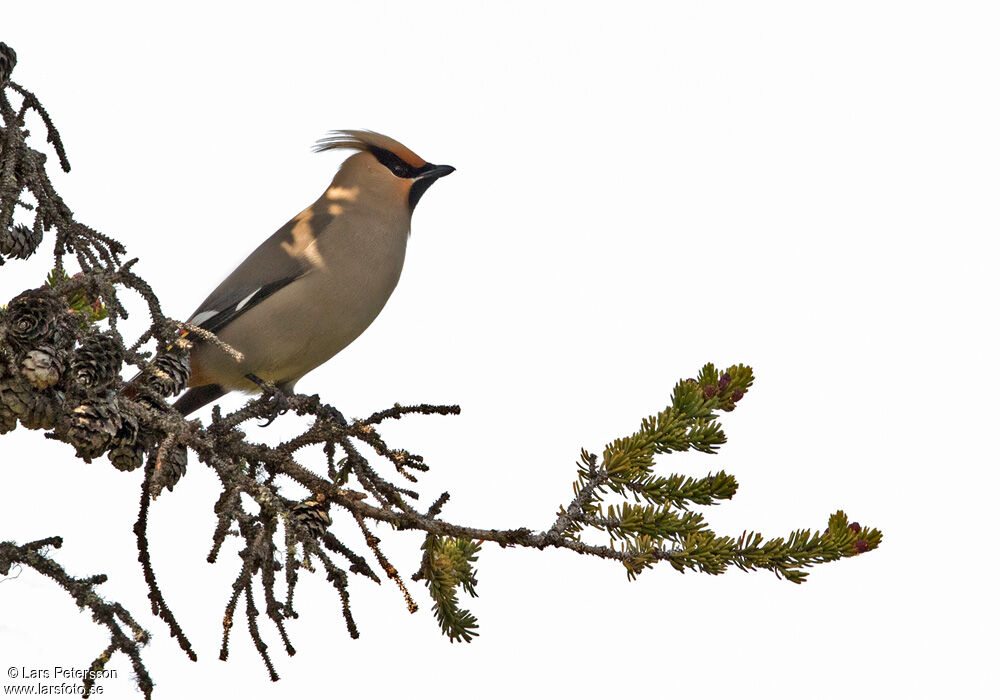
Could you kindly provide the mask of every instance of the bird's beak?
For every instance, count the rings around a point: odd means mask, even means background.
[[[419,175],[416,179],[421,180],[426,179],[432,181],[450,174],[455,171],[455,167],[448,165],[432,165],[429,169],[422,172]]]
[[[455,171],[455,168],[449,165],[441,165],[427,164],[424,170],[418,174],[411,185],[408,200],[411,213],[422,196],[426,191],[436,180],[449,174]]]

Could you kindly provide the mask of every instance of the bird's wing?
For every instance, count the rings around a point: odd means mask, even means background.
[[[283,287],[300,278],[307,270],[295,272],[282,278],[268,282],[224,290],[217,299],[205,302],[191,318],[189,322],[213,333],[217,334],[233,320]]]
[[[309,216],[300,215],[283,226],[246,258],[205,300],[190,318],[188,322],[217,334],[236,318],[279,290],[310,272],[312,266],[307,258],[298,253],[303,236],[314,237],[326,229],[335,216],[314,206],[308,209]]]

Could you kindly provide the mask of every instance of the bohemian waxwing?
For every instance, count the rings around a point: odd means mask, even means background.
[[[339,131],[319,141],[314,150],[349,149],[359,151],[346,159],[322,196],[278,230],[245,259],[200,305],[188,322],[213,333],[244,356],[240,363],[217,346],[187,334],[192,343],[189,388],[174,405],[184,416],[233,390],[256,391],[261,381],[271,382],[288,394],[300,378],[344,349],[373,322],[394,290],[402,270],[413,210],[420,198],[434,181],[455,171],[453,167],[428,163],[398,141],[370,131]]]

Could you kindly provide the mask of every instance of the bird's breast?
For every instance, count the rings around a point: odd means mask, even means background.
[[[392,221],[376,215],[349,218],[345,215],[334,219],[311,243],[300,250],[308,264],[308,272],[237,318],[220,332],[220,338],[242,352],[246,358],[238,365],[213,347],[205,347],[197,359],[201,365],[210,364],[209,373],[216,377],[223,376],[231,388],[253,389],[253,385],[243,378],[248,372],[275,383],[292,383],[342,350],[360,335],[377,317],[398,283],[404,262],[409,221]]]

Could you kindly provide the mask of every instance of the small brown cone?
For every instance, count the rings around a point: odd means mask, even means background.
[[[144,462],[145,454],[141,446],[134,444],[130,445],[118,445],[112,448],[107,455],[113,466],[121,471],[132,471],[142,466]]]
[[[153,498],[158,497],[164,488],[171,491],[186,473],[187,463],[187,448],[182,445],[175,445],[167,449],[158,448],[157,459],[152,477],[151,494]]]
[[[40,228],[32,228],[19,223],[4,231],[0,231],[0,255],[9,258],[25,259],[35,252],[42,239],[42,233]]]
[[[121,373],[123,358],[123,349],[120,342],[112,335],[101,333],[94,333],[84,338],[74,354],[71,366],[72,374],[80,384],[89,389],[100,389],[111,383]]]
[[[170,351],[157,355],[152,362],[152,368],[147,374],[147,385],[158,394],[165,397],[173,396],[179,393],[187,383],[190,375],[190,366],[188,353],[179,351]]]
[[[65,353],[51,346],[45,345],[27,351],[21,363],[21,372],[30,385],[39,390],[43,390],[55,385],[59,380],[63,372]]]
[[[69,347],[73,342],[76,329],[64,301],[60,299],[47,288],[26,291],[14,298],[0,318],[7,330],[7,337],[12,346],[25,352],[37,346],[47,345],[59,348]]]
[[[111,442],[111,447],[108,453],[108,458],[116,468],[122,471],[131,471],[142,466],[148,447],[147,433],[142,433],[138,419],[132,414],[125,410],[120,410],[121,426]]]
[[[9,425],[11,415],[15,416],[27,429],[50,429],[54,427],[64,397],[61,392],[51,392],[43,393],[37,392],[17,377],[5,376],[0,381],[0,412],[4,426]]]
[[[329,513],[329,503],[323,494],[316,495],[297,504],[292,508],[291,519],[298,528],[313,538],[320,538],[330,526],[331,520]]]
[[[77,455],[87,461],[104,453],[110,445],[112,440],[121,428],[122,420],[116,401],[100,399],[86,400],[75,407],[70,413],[65,433],[68,442],[77,448]]]

